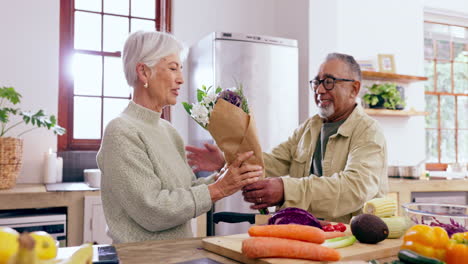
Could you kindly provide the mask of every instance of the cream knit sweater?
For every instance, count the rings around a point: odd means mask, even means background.
[[[186,160],[183,140],[170,123],[160,118],[161,114],[138,105],[131,101],[128,106],[121,115],[110,122],[106,128],[100,149],[97,158],[98,166],[102,172],[101,195],[105,215],[108,227],[108,232],[114,243],[121,243],[141,241],[185,238],[193,236],[189,220],[210,210],[212,204],[210,195],[206,184],[213,181],[213,176],[197,180]]]

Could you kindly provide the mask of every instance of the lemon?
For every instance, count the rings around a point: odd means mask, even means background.
[[[47,260],[55,258],[57,254],[57,247],[55,239],[49,234],[47,232],[43,231],[35,231],[37,232],[32,232],[31,235],[35,241],[36,242],[35,246],[35,250],[37,255],[39,259],[43,260]]]
[[[7,227],[0,227],[0,264],[4,264],[9,262],[10,258],[11,258],[17,254],[19,245],[18,240],[18,236],[19,236],[18,232],[11,228]]]

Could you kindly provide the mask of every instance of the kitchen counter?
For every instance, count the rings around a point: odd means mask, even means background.
[[[44,184],[17,184],[14,188],[5,190],[0,190],[0,210],[15,209],[41,208],[60,207],[67,207],[67,240],[68,246],[74,246],[81,245],[83,241],[84,211],[84,196],[100,196],[100,191],[69,191],[47,192]]]
[[[418,180],[400,179],[389,179],[389,196],[395,198],[398,202],[398,209],[399,211],[402,204],[413,202],[411,200],[411,194],[417,192],[449,192],[468,191],[468,180],[464,179],[458,180],[432,180],[422,179]]]
[[[209,258],[222,263],[230,264],[239,263],[239,262],[230,259],[205,250],[202,247],[202,243],[201,238],[194,238],[190,239],[161,241],[148,241],[135,243],[115,244],[118,254],[122,264],[139,263],[139,264],[162,263],[175,263],[204,258]],[[396,259],[396,257],[388,258],[378,259],[380,263],[388,262]]]

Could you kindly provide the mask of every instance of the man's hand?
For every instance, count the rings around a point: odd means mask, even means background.
[[[255,204],[249,207],[252,209],[261,209],[266,208],[272,206],[281,205],[284,201],[284,187],[282,179],[277,177],[273,178],[267,178],[248,185],[243,188],[243,192],[244,200],[251,203]]]
[[[225,162],[223,155],[219,148],[213,144],[204,143],[205,148],[199,148],[192,146],[188,145],[184,148],[188,151],[187,155],[188,163],[192,168],[194,173],[201,171],[218,171],[224,166]]]

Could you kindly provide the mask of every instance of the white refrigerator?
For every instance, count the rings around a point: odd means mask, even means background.
[[[262,150],[268,152],[275,146],[286,140],[298,125],[298,49],[296,40],[258,35],[222,32],[213,32],[199,41],[191,47],[188,58],[189,74],[189,101],[192,103],[196,101],[196,90],[203,85],[226,88],[233,87],[238,83],[242,83],[249,105],[251,113],[255,119]],[[244,201],[240,192],[216,202],[214,212],[227,211],[231,212],[252,213],[259,212],[249,208],[249,204]],[[214,142],[210,134],[189,118],[189,145],[203,146],[204,142]],[[221,223],[216,224],[215,235],[226,235],[246,232],[250,224],[246,222],[237,224]]]

